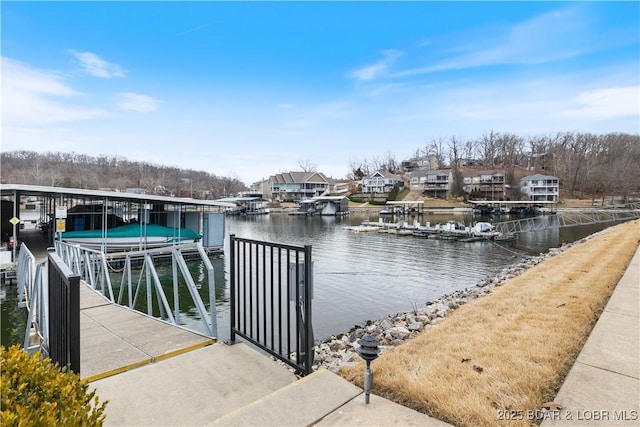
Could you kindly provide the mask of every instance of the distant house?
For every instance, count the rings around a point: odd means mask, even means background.
[[[142,188],[127,188],[126,191],[127,193],[136,194],[146,194],[146,189]]]
[[[427,180],[427,175],[429,171],[424,169],[417,169],[409,172],[410,178],[410,190],[423,191]]]
[[[447,199],[450,195],[452,179],[452,173],[451,169],[443,169],[439,170],[430,170],[426,172],[424,190],[423,188],[423,193],[430,197]]]
[[[161,185],[156,185],[154,188],[154,193],[155,195],[166,196],[173,196],[172,192],[165,187]]]
[[[558,202],[559,198],[559,180],[557,177],[541,175],[542,174],[535,174],[535,175],[523,177],[520,181],[520,186],[522,193],[528,196],[530,200],[537,201]]]
[[[463,178],[463,187],[464,191],[475,199],[490,200],[499,200],[506,197],[505,172],[501,170],[490,170],[466,169],[461,171]]]
[[[471,167],[482,166],[482,161],[478,159],[470,158],[462,158],[458,160],[458,165],[461,167]]]
[[[377,193],[381,194],[388,193],[395,187],[402,188],[404,185],[404,179],[398,175],[396,175],[386,171],[377,171],[368,177],[363,179],[362,188],[362,193]]]
[[[270,186],[269,181],[267,178],[266,180],[258,181],[250,185],[248,190],[239,193],[239,197],[259,197],[267,199],[271,197],[269,196],[270,192]]]
[[[329,184],[329,195],[334,196],[343,196],[348,193],[349,193],[352,183],[348,181],[331,179],[332,178],[328,178]]]
[[[401,162],[401,166],[403,170],[408,171],[412,171],[418,169],[438,169],[438,161],[436,157],[437,156],[429,155],[428,156],[416,157],[405,160]]]
[[[329,181],[322,173],[314,172],[289,172],[287,173],[281,173],[270,177],[268,183],[268,197],[274,201],[298,201],[309,198],[328,194],[329,186]]]

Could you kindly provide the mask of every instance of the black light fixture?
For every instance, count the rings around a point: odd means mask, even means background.
[[[379,351],[379,341],[371,335],[365,335],[357,342],[360,346],[358,350],[359,356],[366,361],[366,366],[364,378],[365,403],[369,404],[370,392],[373,381],[373,374],[370,368],[370,363],[378,357]]]

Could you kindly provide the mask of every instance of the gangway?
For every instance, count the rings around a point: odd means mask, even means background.
[[[208,256],[201,243],[174,244],[170,249],[173,269],[173,298],[167,298],[154,263],[154,256],[163,248],[128,252],[123,262],[124,266],[118,295],[114,292],[110,274],[110,270],[105,253],[79,246],[55,241],[55,251],[62,260],[89,288],[105,297],[111,302],[159,319],[176,326],[186,329],[180,319],[178,286],[187,286],[193,304],[203,324],[204,334],[217,340],[217,322],[214,269]],[[28,318],[25,333],[24,348],[31,352],[41,348],[47,353],[49,345],[48,321],[49,317],[47,287],[46,262],[37,262],[24,243],[20,251],[17,273],[18,293],[18,305],[28,309]],[[208,281],[210,311],[207,310],[189,270],[183,254],[186,250],[190,253],[197,252],[202,260]],[[146,313],[141,309],[136,309],[137,298],[146,293]],[[141,261],[140,269],[132,268]],[[166,255],[166,248],[161,254]]]
[[[540,231],[552,228],[556,228],[625,221],[640,218],[640,203],[627,204],[627,205],[608,208],[565,210],[549,215],[543,215],[515,220],[500,222],[494,224],[496,230],[504,234],[510,234]]]

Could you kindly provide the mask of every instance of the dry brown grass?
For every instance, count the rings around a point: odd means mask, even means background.
[[[640,242],[640,221],[633,221],[610,228],[604,233],[548,259],[494,290],[491,294],[461,307],[437,325],[424,331],[417,338],[386,352],[371,364],[374,374],[374,393],[432,416],[459,426],[509,425],[527,425],[529,421],[500,421],[500,410],[535,411],[554,397],[613,290],[626,269]],[[339,371],[344,377],[362,387],[363,365],[359,364]]]

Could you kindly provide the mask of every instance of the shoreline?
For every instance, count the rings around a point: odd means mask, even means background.
[[[421,307],[416,307],[413,311],[390,314],[374,320],[367,320],[360,324],[356,324],[348,331],[332,335],[315,346],[314,371],[323,368],[335,373],[344,367],[357,364],[360,359],[358,352],[359,346],[357,342],[364,334],[369,334],[378,340],[379,344],[380,355],[389,349],[394,348],[417,336],[424,330],[442,322],[447,315],[467,303],[489,294],[507,281],[520,275],[527,270],[559,254],[572,247],[586,242],[597,236],[607,233],[611,226],[574,242],[566,244],[535,256],[529,256],[522,259],[515,264],[504,268],[491,277],[483,279],[473,286],[447,294],[435,299],[428,301]]]

